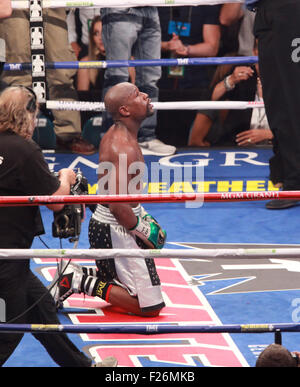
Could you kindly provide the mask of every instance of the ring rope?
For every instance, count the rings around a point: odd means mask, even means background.
[[[94,61],[72,62],[52,62],[46,63],[42,60],[43,68],[48,69],[72,69],[95,68],[124,67],[153,66],[168,66],[207,65],[234,64],[246,64],[257,63],[259,57],[255,56],[249,56],[247,57],[228,57],[196,58],[184,58],[149,60]],[[161,110],[177,110],[224,109],[232,109],[237,110],[251,108],[264,108],[263,102],[257,102],[253,101],[249,102],[239,101],[190,101],[188,102],[161,102],[153,103],[154,108]],[[75,101],[46,101],[46,87],[42,77],[38,82],[34,82],[33,87],[39,96],[39,102],[46,102],[46,108],[52,110],[98,111],[105,111],[104,103]],[[41,58],[43,58],[43,55],[35,55],[32,63],[7,63],[3,66],[5,71],[12,71],[31,70],[33,74],[37,73],[39,76]]]
[[[253,201],[257,201],[273,199],[291,199],[300,200],[300,191],[253,191],[249,192],[239,191],[241,192],[203,193],[187,193],[165,194],[153,194],[149,195],[141,194],[117,195],[52,195],[30,196],[0,196],[0,207],[9,206],[29,206],[55,204],[78,204],[119,203],[133,203],[137,202],[146,203],[158,203],[203,202],[230,202]]]
[[[65,0],[43,0],[43,8],[90,8],[107,7],[108,5],[107,0],[71,0],[73,1]],[[243,3],[243,0],[174,0],[170,1],[160,0],[151,0],[151,6],[182,6],[213,5],[227,3]],[[149,6],[149,1],[135,0],[109,0],[109,7],[112,8],[116,7],[119,8],[138,7],[145,6]],[[20,0],[16,1],[12,0],[12,9],[29,9],[29,0]]]
[[[159,110],[205,110],[209,109],[216,110],[221,110],[225,109],[230,110],[239,110],[259,108],[264,108],[264,102],[258,101],[247,101],[249,102],[241,101],[183,101],[179,102],[152,102],[154,109]],[[88,111],[105,111],[105,106],[103,102],[96,102],[74,101],[65,101],[47,100],[46,105],[47,109],[56,110],[65,110]]]
[[[93,69],[111,68],[122,67],[131,67],[154,66],[190,66],[188,65],[201,66],[231,64],[254,64],[258,62],[258,56],[245,56],[243,57],[218,57],[196,58],[183,58],[163,59],[141,60],[119,60],[97,61],[76,61],[54,62],[46,62],[45,65],[46,69],[86,69],[84,68]],[[28,63],[5,63],[3,70],[6,71],[18,71],[31,70],[34,63]]]
[[[156,258],[181,259],[200,259],[215,258],[222,259],[226,258],[247,259],[264,259],[279,258],[283,259],[300,258],[300,247],[288,248],[261,248],[256,248],[205,249],[160,249],[0,249],[0,260],[5,259],[34,259],[38,258],[47,259],[71,259],[94,260],[100,260],[114,258],[131,258],[135,259]],[[278,264],[282,267],[281,263]]]
[[[260,333],[283,332],[300,332],[300,324],[295,323],[261,324],[249,324],[217,325],[175,325],[153,324],[141,325],[137,324],[133,325],[129,324],[113,324],[109,325],[105,324],[93,325],[81,324],[75,325],[51,324],[47,325],[43,324],[5,324],[0,324],[0,332],[28,332],[51,333],[59,333],[63,332],[68,333],[109,333],[142,334],[187,333]]]
[[[257,56],[250,56],[246,57],[232,57],[192,58],[163,59],[155,60],[134,60],[112,61],[62,62],[54,62],[44,63],[43,66],[46,69],[71,69],[94,68],[123,67],[151,66],[202,65],[239,64],[243,64],[256,63],[258,60]],[[153,102],[154,108],[158,110],[190,110],[215,109],[220,110],[224,109],[241,110],[250,108],[264,108],[264,102],[250,101],[251,102],[240,101],[185,101],[183,102]],[[39,102],[46,102],[46,108],[52,110],[98,111],[105,111],[104,102],[63,101],[46,101],[46,89],[45,82],[39,81],[34,89],[38,90]],[[34,75],[36,69],[40,68],[40,63],[36,60],[41,57],[36,55],[36,59],[31,63],[7,63],[3,66],[5,71],[12,71],[31,70]]]

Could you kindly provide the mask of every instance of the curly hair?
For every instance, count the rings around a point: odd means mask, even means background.
[[[10,86],[3,90],[0,96],[0,132],[3,132],[7,130],[11,130],[23,137],[27,138],[31,138],[34,128],[34,121],[38,110],[38,106],[36,106],[36,110],[32,112],[27,109],[28,103],[33,99],[32,93],[26,87],[20,86]]]

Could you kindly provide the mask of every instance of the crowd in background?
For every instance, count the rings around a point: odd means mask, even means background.
[[[126,54],[129,59],[145,59],[146,52],[152,51],[155,59],[206,57],[247,56],[257,55],[253,31],[254,13],[247,10],[242,3],[221,5],[166,7],[144,7],[119,9],[103,8],[46,9],[44,13],[46,61],[87,61],[117,59],[113,56],[122,49],[118,46],[124,38],[118,27],[124,19],[132,27],[132,43]],[[50,70],[46,72],[50,99],[89,101],[103,101],[105,93],[113,84],[127,79],[149,94],[152,101],[203,101],[232,100],[247,101],[262,100],[262,93],[258,65],[233,66],[229,64],[217,66],[161,66],[120,68],[116,70],[84,68],[77,70]],[[189,110],[171,111],[159,110],[156,116],[141,129],[142,134],[140,142],[144,154],[168,155],[175,153],[177,147],[193,146],[202,147],[231,145],[248,146],[271,143],[272,139],[264,109],[247,109],[247,111],[221,110],[209,110],[201,111]],[[38,122],[55,135],[43,137],[42,127],[38,127],[34,138],[42,148],[68,149],[76,153],[91,154],[97,150],[102,136],[111,123],[106,115],[98,112],[44,111]],[[6,39],[6,62],[11,63],[28,62],[30,57],[28,11],[14,10],[12,16],[0,22],[0,34]],[[30,72],[6,71],[1,78],[7,85],[20,84],[31,86]],[[28,37],[28,42],[17,47],[12,45],[10,30],[16,28]],[[158,22],[155,26],[155,14],[158,13]],[[146,12],[154,12],[149,18]],[[141,8],[145,14],[139,14]]]
[[[241,4],[225,4],[213,6],[158,7],[161,32],[161,58],[188,57],[245,56],[257,55],[253,31],[254,13],[249,11]],[[211,146],[234,145],[247,146],[255,144],[266,144],[273,140],[263,108],[246,111],[213,111],[197,112],[193,110],[167,112],[163,110],[158,111],[156,131],[158,137],[165,142],[179,147],[190,146]],[[258,66],[239,66],[226,65],[217,67],[213,66],[162,66],[162,74],[158,82],[159,100],[163,102],[172,101],[240,100],[247,101],[262,100],[262,94]],[[81,9],[68,13],[69,39],[77,54],[78,60],[98,60],[105,59],[105,51],[100,31],[102,30],[100,10]],[[77,87],[79,98],[87,101],[99,99],[103,88],[104,70],[80,69],[77,75]],[[215,97],[213,91],[219,81],[221,86],[229,75],[242,73],[242,76],[231,76],[232,88]],[[129,80],[135,81],[135,68],[129,68]],[[85,123],[93,114],[83,113]],[[90,120],[98,125],[99,117]],[[86,130],[87,135],[93,134],[93,130]],[[91,25],[88,35],[86,25]]]

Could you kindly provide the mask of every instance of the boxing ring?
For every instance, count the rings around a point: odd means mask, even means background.
[[[173,337],[179,337],[192,335],[203,336],[221,334],[230,335],[234,337],[244,335],[253,334],[254,336],[267,334],[269,342],[286,343],[288,335],[297,334],[300,325],[296,323],[255,323],[239,324],[209,324],[201,323],[193,324],[184,320],[168,323],[155,319],[155,322],[143,319],[135,319],[133,323],[129,317],[125,322],[119,323],[113,321],[109,323],[104,322],[96,324],[92,323],[86,324],[81,320],[79,324],[45,325],[27,324],[23,325],[9,324],[0,324],[0,330],[4,332],[19,331],[25,333],[33,332],[50,333],[56,334],[62,331],[72,334],[72,338],[76,335],[82,335],[92,337],[101,337],[104,344],[106,341],[105,337],[120,336],[130,341],[130,335],[141,341],[141,337],[151,337],[151,342],[156,337],[167,337],[171,342]],[[165,261],[174,260],[186,261],[190,264],[196,261],[201,265],[204,260],[224,260],[230,264],[247,262],[256,263],[271,257],[275,259],[290,260],[299,257],[299,250],[297,246],[284,247],[280,246],[252,246],[242,247],[236,244],[230,248],[219,248],[213,244],[207,248],[183,249],[141,250],[136,251],[79,249],[50,249],[46,250],[34,248],[30,250],[0,250],[0,258],[21,259],[19,257],[37,260],[42,260],[43,264],[60,259],[71,259],[84,265],[102,257],[103,259],[120,256],[145,258],[146,257],[155,257],[161,267]],[[49,202],[51,197],[30,198],[26,197],[17,197],[14,204],[42,205]],[[89,197],[52,197],[53,202],[58,202],[64,200],[67,204],[76,201],[83,202],[88,199],[93,203],[100,200],[97,195],[89,195]],[[86,301],[75,299],[75,305],[71,303],[65,307],[65,313],[69,313],[72,307],[79,318],[87,318],[84,313],[80,312],[80,308],[92,300]],[[230,198],[230,203],[256,203],[261,201],[254,198],[254,194],[244,193],[244,199],[240,196],[235,199]],[[186,199],[191,200],[196,195],[184,195],[178,200],[180,195],[167,195],[163,202],[169,201],[172,207],[171,196],[176,196],[176,206],[183,206]],[[138,200],[149,202],[154,195],[140,195]],[[136,197],[116,197],[115,200],[124,201],[136,200]],[[220,195],[216,194],[213,202],[207,204],[221,203]],[[2,198],[2,206],[7,198],[7,203],[12,206],[11,197]],[[260,192],[260,200],[266,200],[267,196]],[[294,198],[298,198],[298,193],[294,192],[289,195]],[[279,197],[280,192],[274,192],[272,198]],[[152,204],[160,206],[156,198]],[[205,204],[205,198],[210,198],[210,195],[203,195]],[[222,202],[226,205],[226,199]],[[179,282],[178,287],[183,286]]]
[[[0,197],[0,206],[40,205],[49,229],[49,215],[42,208],[48,203],[85,204],[138,201],[149,207],[154,216],[161,219],[171,231],[166,249],[158,250],[89,250],[86,241],[77,249],[41,249],[38,240],[31,250],[10,250],[0,249],[0,259],[30,259],[35,262],[35,267],[47,284],[52,279],[56,260],[72,259],[78,263],[92,265],[95,259],[106,259],[119,256],[137,258],[155,257],[166,290],[167,302],[166,314],[153,320],[123,315],[120,320],[100,301],[72,296],[64,306],[62,318],[65,322],[71,320],[73,324],[47,325],[0,323],[0,332],[44,332],[56,334],[60,332],[82,335],[87,353],[100,357],[110,354],[114,345],[127,349],[139,342],[136,354],[128,352],[136,360],[120,362],[121,366],[141,367],[206,366],[252,366],[255,362],[255,355],[250,361],[243,356],[243,350],[234,341],[230,334],[267,334],[263,345],[259,338],[253,353],[258,353],[263,347],[272,342],[281,343],[284,332],[283,344],[291,345],[293,339],[300,347],[298,316],[298,292],[300,288],[295,286],[296,278],[292,278],[291,289],[279,289],[278,293],[289,290],[290,310],[280,316],[271,313],[272,323],[268,319],[268,315],[249,314],[255,320],[239,323],[222,323],[230,318],[230,310],[221,321],[208,301],[213,298],[217,299],[221,288],[222,298],[228,296],[230,308],[234,305],[231,300],[239,293],[229,293],[228,289],[237,285],[243,287],[253,275],[251,266],[267,271],[271,267],[279,272],[283,268],[288,272],[297,273],[300,262],[300,250],[296,233],[298,209],[274,215],[269,213],[265,224],[255,220],[252,211],[262,215],[264,201],[276,199],[300,199],[300,191],[283,192],[273,189],[262,190],[259,184],[254,185],[258,190],[234,190],[234,184],[248,174],[251,182],[256,175],[255,168],[263,168],[266,174],[269,151],[254,158],[253,151],[243,149],[239,152],[250,157],[245,171],[236,172],[237,162],[229,166],[234,173],[228,172],[227,178],[231,179],[225,192],[186,192],[132,195],[110,196],[105,197],[93,194],[77,196]],[[44,67],[53,69],[70,68],[106,68],[110,66],[138,66],[203,65],[231,63],[236,64],[256,63],[257,57],[235,58],[193,58],[147,61],[135,61],[71,62],[44,63]],[[263,107],[263,103],[235,101],[229,102],[194,101],[190,102],[153,102],[154,109],[251,109],[255,107]],[[103,103],[40,100],[49,109],[104,111]],[[233,278],[224,276],[219,289],[218,272],[202,272],[201,265],[220,261],[220,267],[230,271],[249,270],[251,274],[241,274]],[[93,171],[92,181],[96,179],[96,158],[92,156],[86,157],[67,156],[62,163],[73,166],[76,160]],[[208,0],[182,1],[176,0],[170,4],[154,0],[151,5],[163,6],[178,5],[220,4],[227,1]],[[218,161],[219,166],[215,173],[212,166],[207,164],[208,173],[205,177],[217,182],[217,189],[223,186],[222,163]],[[85,7],[86,2],[44,1],[42,7]],[[207,156],[207,150],[199,153],[199,160],[211,157],[219,160],[223,152],[228,159],[235,149],[213,151]],[[29,70],[34,72],[34,63],[6,63],[3,70]],[[181,356],[170,355],[170,361],[165,357],[160,361],[158,346],[169,348],[169,352],[178,350]],[[182,157],[190,162],[195,159],[195,150],[180,153],[174,159]],[[240,291],[241,299],[246,293],[258,293],[255,302],[258,306],[260,296],[266,289]],[[12,1],[13,8],[28,8],[28,1]],[[177,320],[177,308],[190,311],[182,321]],[[270,287],[267,291],[267,302],[278,304],[271,297],[277,290]],[[126,2],[126,7],[147,5],[140,1],[131,0]],[[125,6],[120,0],[110,0],[110,6]],[[216,225],[212,219],[220,210],[223,214]],[[210,357],[213,350],[221,352],[213,362]],[[171,216],[180,220],[175,229],[170,220]],[[277,229],[276,224],[287,224],[286,232]],[[149,165],[158,158],[148,155],[146,161]],[[252,213],[247,220],[240,214],[245,210]],[[90,6],[95,7],[103,5],[102,1],[93,1]],[[153,355],[150,349],[143,350],[149,342],[155,350]],[[55,158],[54,154],[45,152],[49,162]],[[288,317],[287,321],[277,322],[274,318]],[[174,282],[169,283],[169,273],[174,273]],[[217,310],[224,310],[216,299],[215,304]],[[230,352],[228,362],[222,363],[222,359]],[[229,227],[233,228],[235,239],[229,232]],[[193,214],[190,206],[186,203],[195,204]],[[174,293],[174,289],[182,293],[182,297]],[[81,234],[86,232],[86,220]],[[254,237],[256,241],[250,241],[249,237]],[[196,322],[191,319],[194,312]],[[89,316],[90,310],[97,310]],[[252,230],[248,235],[247,226]],[[184,345],[191,348],[182,350]],[[202,235],[203,228],[209,225]],[[231,216],[236,220],[229,222]],[[186,296],[186,305],[182,304]],[[294,345],[291,350],[298,349]],[[254,301],[250,298],[249,305]]]

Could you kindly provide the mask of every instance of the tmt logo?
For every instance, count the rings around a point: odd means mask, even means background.
[[[6,305],[5,301],[1,298],[0,299],[0,323],[6,322]]]

